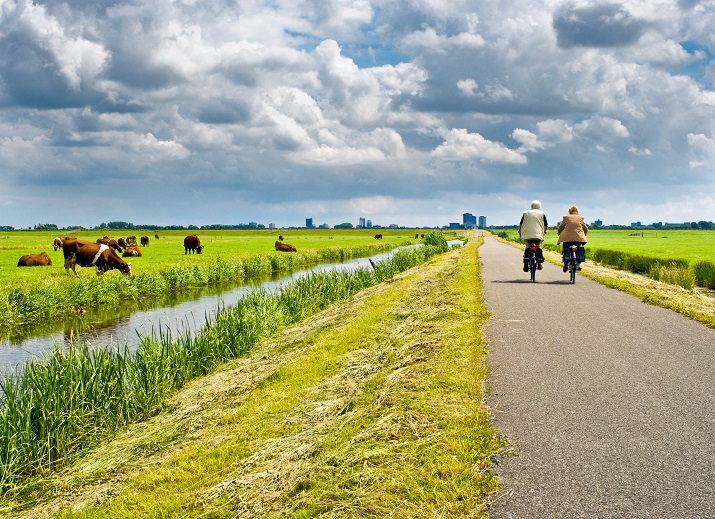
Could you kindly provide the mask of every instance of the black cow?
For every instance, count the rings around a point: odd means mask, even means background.
[[[197,235],[191,235],[185,237],[184,242],[185,254],[188,254],[190,250],[192,253],[201,254],[203,249],[204,248],[200,245],[200,241]]]

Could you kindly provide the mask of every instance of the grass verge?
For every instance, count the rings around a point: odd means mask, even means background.
[[[108,518],[113,517],[297,517],[485,517],[485,497],[499,487],[489,460],[504,445],[488,421],[489,414],[483,403],[484,349],[481,333],[487,313],[482,301],[476,243],[441,256],[336,305],[259,343],[248,355],[227,364],[217,372],[189,383],[155,417],[133,426],[61,474],[13,497],[1,511],[14,517]]]

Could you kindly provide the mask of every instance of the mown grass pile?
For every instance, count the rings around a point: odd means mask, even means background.
[[[274,294],[259,290],[253,291],[233,306],[222,308],[195,338],[188,333],[174,337],[164,333],[143,338],[137,349],[133,351],[77,344],[66,350],[56,348],[46,359],[29,362],[14,375],[0,379],[0,489],[12,488],[28,477],[43,476],[64,465],[76,455],[126,424],[151,415],[171,393],[193,378],[209,373],[224,361],[243,355],[261,339],[363,289],[381,282],[448,249],[442,234],[434,233],[426,238],[424,247],[399,250],[388,260],[377,264],[375,268],[312,274],[284,286]],[[175,271],[174,275],[191,277],[197,274]],[[122,278],[116,278],[119,283],[129,282]]]

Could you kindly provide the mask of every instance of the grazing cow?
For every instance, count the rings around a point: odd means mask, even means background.
[[[415,239],[418,239],[419,237],[419,233],[416,233],[415,235]]]
[[[35,254],[29,254],[22,256],[19,260],[17,265],[18,267],[29,266],[48,266],[52,265],[51,259],[44,250],[43,252]]]
[[[200,245],[200,241],[197,235],[193,234],[195,235],[185,236],[184,242],[185,254],[188,254],[190,250],[192,253],[201,254],[203,249],[204,248]]]
[[[282,235],[279,235],[279,240],[282,242],[284,239]]]
[[[100,244],[72,238],[74,239],[65,239],[63,246],[63,252],[65,260],[65,268],[68,275],[71,269],[77,278],[76,265],[83,267],[96,267],[97,275],[101,275],[106,271],[115,269],[121,272],[125,275],[131,275],[131,264],[121,259],[114,249],[105,244]]]
[[[141,250],[136,246],[131,246],[126,249],[122,255],[124,257],[141,257],[142,255]]]
[[[147,236],[142,236],[140,239],[141,245],[144,246],[149,246],[149,237]]]
[[[275,250],[281,252],[295,252],[297,251],[295,246],[290,244],[284,243],[280,241],[276,241],[275,244]]]
[[[378,240],[381,239],[382,239],[382,234],[380,233],[376,234],[375,233],[374,239]]]
[[[157,234],[155,234],[155,239],[159,240],[157,239],[159,239],[159,235]]]
[[[59,237],[55,237],[53,243],[53,249],[56,251],[61,248],[62,248],[63,240],[63,238]]]
[[[136,246],[137,244],[136,240],[136,236],[128,236],[126,239],[126,246],[130,246],[132,245]]]
[[[122,248],[117,241],[107,236],[102,237],[104,238],[97,239],[96,243],[98,244],[102,244],[107,245],[112,248],[118,251],[118,252],[122,252]]]
[[[128,247],[124,238],[120,237],[117,241],[117,245],[118,244],[120,248],[125,249]]]

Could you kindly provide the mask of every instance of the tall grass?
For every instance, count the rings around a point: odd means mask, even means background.
[[[358,291],[383,281],[448,249],[437,236],[425,241],[426,246],[399,250],[390,259],[376,264],[374,269],[314,273],[290,283],[273,293],[255,289],[231,307],[221,307],[197,336],[189,332],[172,335],[161,330],[143,338],[134,352],[109,346],[93,348],[87,343],[74,344],[65,350],[58,346],[44,359],[30,361],[13,375],[0,378],[0,491],[6,491],[28,477],[46,475],[121,427],[149,415],[174,391],[193,378],[206,374],[226,360],[245,354],[260,340],[281,328],[306,318],[333,303],[350,297]],[[171,275],[152,279],[157,286],[185,276],[195,279],[196,273],[184,268],[172,270]],[[269,260],[260,258],[252,265],[258,265]]]
[[[708,289],[715,290],[715,263],[708,261],[699,261],[693,266],[696,283],[700,286]]]

